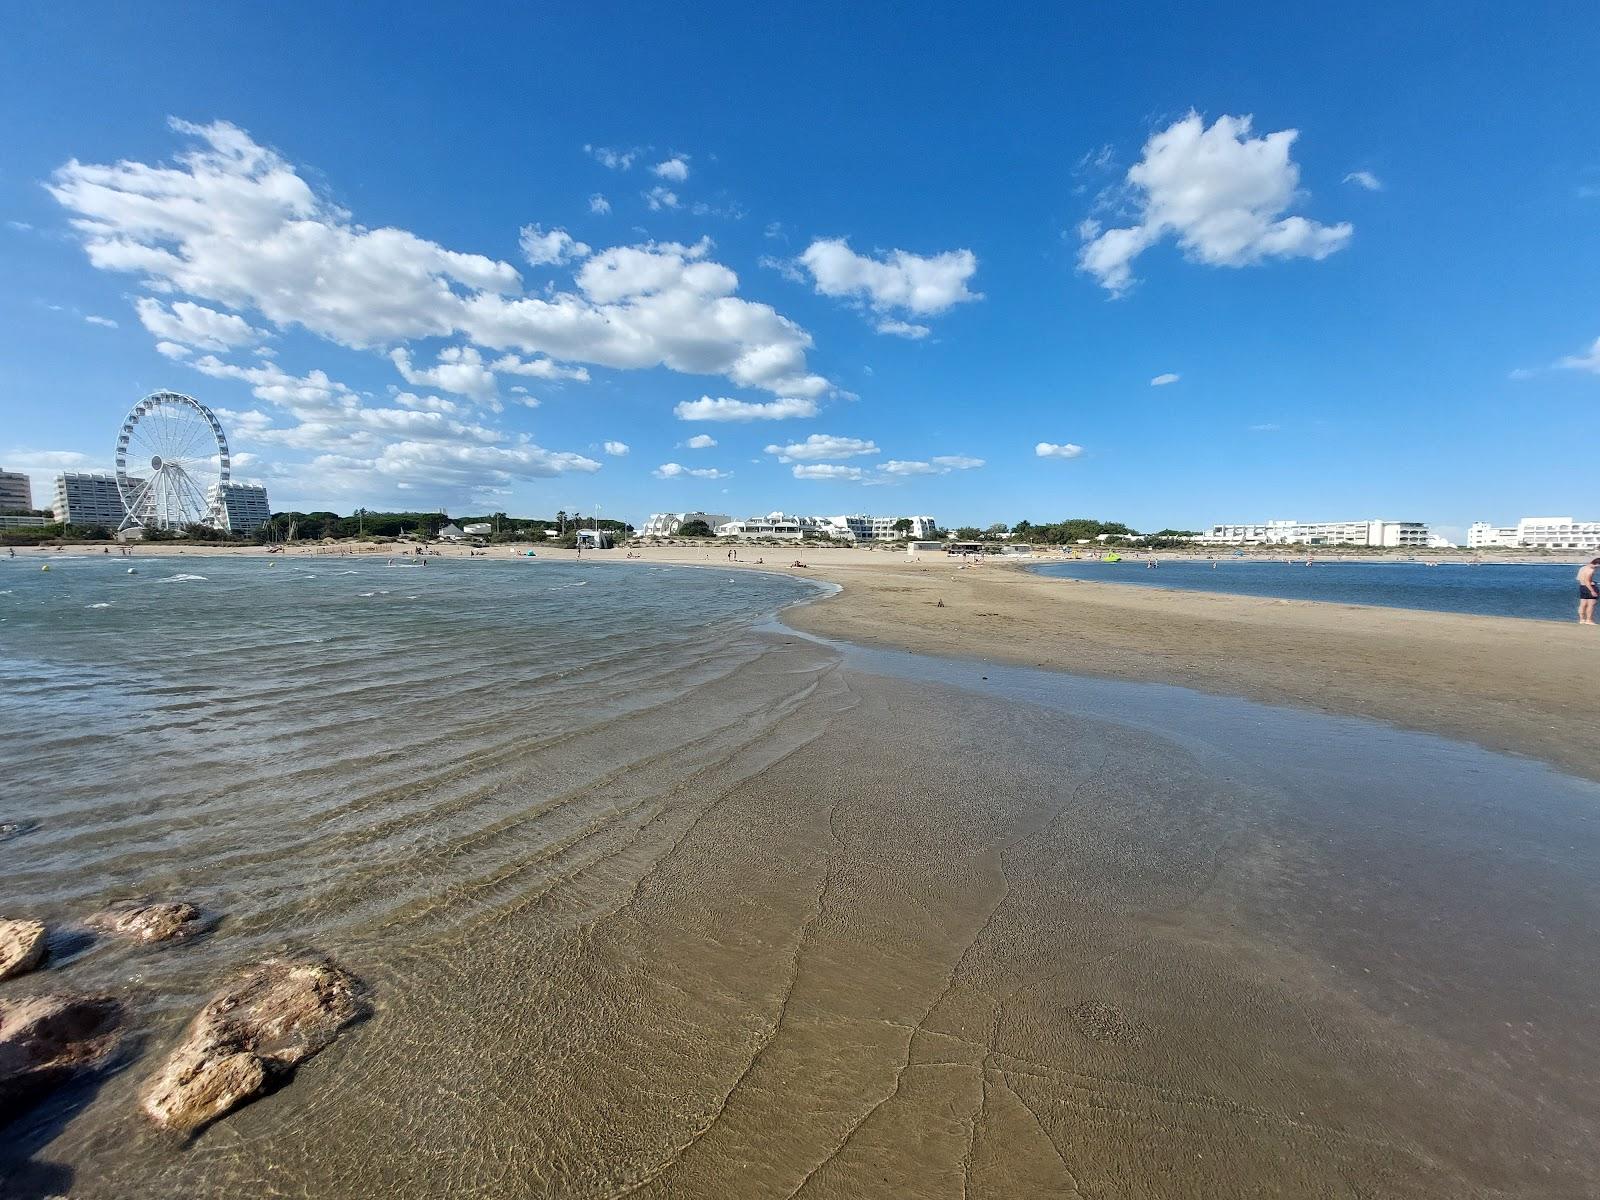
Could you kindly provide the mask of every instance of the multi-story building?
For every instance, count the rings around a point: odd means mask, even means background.
[[[124,522],[126,512],[115,474],[104,472],[65,472],[56,477],[53,510],[56,522],[81,526],[105,526],[115,530]],[[134,485],[144,482],[135,478]]]
[[[801,540],[808,537],[817,537],[829,529],[825,519],[813,516],[796,516],[774,511],[766,516],[727,521],[714,527],[717,537],[762,537]]]
[[[714,532],[733,519],[729,515],[700,512],[682,512],[678,513],[654,513],[636,533],[637,537],[670,537],[677,536],[682,527],[692,521],[704,521]]]
[[[879,517],[866,515],[800,516],[774,512],[762,517],[752,517],[740,520],[725,520],[713,527],[718,537],[767,537],[801,539],[823,537],[846,542],[866,542],[904,538],[925,539],[938,535],[937,524],[931,516]],[[910,530],[904,533],[894,527],[902,519],[910,522]]]
[[[864,515],[842,515],[826,518],[831,536],[845,540],[860,541],[891,540],[900,538],[927,539],[937,535],[937,524],[932,516],[880,517]],[[901,520],[910,521],[910,530],[903,533],[894,527]]]
[[[1256,523],[1215,525],[1198,540],[1203,542],[1229,544],[1269,544],[1340,545],[1427,548],[1430,531],[1425,523],[1380,520],[1306,523],[1292,520],[1274,520]]]
[[[28,510],[32,508],[32,495],[29,477],[22,473],[0,470],[0,513],[12,510]]]
[[[1553,517],[1524,517],[1514,526],[1494,526],[1485,522],[1475,522],[1468,528],[1468,548],[1498,547],[1563,550],[1600,550],[1600,521],[1577,522],[1570,516]]]
[[[215,514],[219,527],[232,533],[249,534],[267,524],[271,516],[270,507],[266,490],[263,486],[231,482],[214,484],[208,488],[207,501]]]

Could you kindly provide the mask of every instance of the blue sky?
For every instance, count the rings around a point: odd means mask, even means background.
[[[1050,6],[998,16],[974,6],[697,5],[691,18],[657,5],[439,7],[285,4],[252,8],[13,4],[0,19],[0,267],[0,466],[37,473],[109,467],[119,420],[145,391],[170,386],[222,410],[244,477],[266,481],[276,507],[410,507],[543,513],[580,506],[638,521],[652,510],[929,512],[949,523],[1096,516],[1153,528],[1270,517],[1423,519],[1458,532],[1471,520],[1596,511],[1593,434],[1599,431],[1600,23],[1591,4],[1235,7],[1155,6],[1108,16]]]

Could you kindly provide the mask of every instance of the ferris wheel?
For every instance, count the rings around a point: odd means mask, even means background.
[[[171,391],[159,391],[146,396],[130,411],[121,428],[116,451],[116,479],[126,513],[122,528],[135,526],[177,531],[195,525],[218,525],[222,503],[221,486],[230,479],[230,454],[223,428],[210,410],[192,397]]]

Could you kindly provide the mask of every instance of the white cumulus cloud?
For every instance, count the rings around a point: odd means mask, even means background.
[[[773,444],[765,447],[765,453],[779,456],[780,462],[809,461],[833,458],[843,458],[880,453],[876,443],[869,440],[823,434],[812,434],[803,441],[783,445]]]
[[[1157,387],[1166,386],[1180,381],[1180,375],[1176,373],[1164,373],[1152,378],[1150,382],[1150,386]]]
[[[602,146],[585,144],[584,151],[602,165],[614,170],[625,171],[631,168],[640,151],[634,150],[624,151]]]
[[[981,294],[970,291],[967,285],[977,269],[977,259],[971,250],[961,249],[924,257],[898,248],[876,258],[856,254],[844,238],[822,238],[814,240],[794,263],[810,275],[818,294],[859,301],[878,313],[904,312],[922,316],[941,314],[958,304],[981,299]],[[914,326],[904,322],[884,322],[892,327],[879,330],[905,336]]]
[[[630,447],[624,442],[612,440],[604,442],[603,447],[606,454],[616,457],[626,456],[630,451]]]
[[[435,396],[398,392],[393,407],[371,407],[352,389],[317,369],[297,377],[271,361],[242,367],[207,353],[189,364],[204,375],[245,383],[253,395],[289,418],[286,424],[259,410],[236,411],[219,407],[218,414],[235,440],[276,447],[279,456],[288,451],[315,454],[308,463],[279,463],[282,476],[289,485],[313,490],[313,495],[346,494],[369,500],[375,490],[402,490],[419,482],[462,496],[511,481],[598,470],[600,464],[577,453],[545,450],[523,435],[511,435],[461,417],[458,403]]]
[[[714,447],[718,444],[715,438],[708,434],[699,434],[691,437],[684,443],[688,447],[694,449],[704,449]]]
[[[1299,167],[1290,159],[1290,149],[1299,132],[1291,129],[1251,138],[1251,117],[1220,116],[1208,129],[1194,111],[1148,139],[1141,160],[1128,170],[1125,185],[1139,212],[1136,225],[1106,229],[1091,220],[1079,228],[1084,241],[1078,264],[1112,294],[1122,294],[1133,282],[1132,265],[1140,253],[1171,236],[1190,261],[1217,266],[1243,267],[1270,258],[1306,257],[1319,261],[1347,245],[1354,229],[1348,222],[1327,226],[1299,215],[1283,215],[1299,198]]]
[[[533,266],[558,265],[576,259],[587,257],[591,251],[588,245],[573,238],[564,228],[554,228],[547,231],[537,224],[529,224],[522,227],[519,234],[519,246],[526,260]]]
[[[404,229],[363,227],[345,210],[315,191],[288,161],[227,121],[201,126],[174,120],[173,129],[195,143],[170,166],[126,160],[103,166],[73,160],[54,172],[49,191],[66,210],[93,266],[136,276],[156,295],[178,294],[260,317],[277,328],[298,327],[347,347],[386,350],[417,338],[455,338],[487,351],[547,356],[556,360],[632,370],[661,367],[690,374],[715,375],[780,396],[818,396],[829,382],[806,370],[809,334],[769,306],[738,298],[736,274],[709,259],[709,244],[616,247],[585,260],[573,289],[552,288],[537,296],[524,294],[522,278],[510,264],[477,254],[454,251]],[[624,253],[655,265],[649,287],[618,286],[617,273],[590,268]],[[603,293],[585,287],[585,280],[606,283]]]
[[[835,464],[797,464],[792,469],[793,478],[808,480],[847,480],[852,481],[861,480],[865,473],[862,468]]]
[[[1080,446],[1070,443],[1058,444],[1047,442],[1038,442],[1035,447],[1035,453],[1037,457],[1068,459],[1075,458],[1081,455],[1084,449]]]
[[[94,314],[89,314],[84,316],[85,322],[91,324],[102,327],[115,329],[120,327],[118,322],[114,319]]]
[[[1361,170],[1349,173],[1344,177],[1343,182],[1354,184],[1368,191],[1379,191],[1383,189],[1383,183],[1376,175],[1369,171]]]
[[[879,472],[895,476],[920,476],[948,474],[953,471],[976,469],[985,466],[985,460],[969,456],[951,455],[947,456],[936,456],[928,460],[888,460],[878,465]]]
[[[438,388],[485,402],[495,395],[497,385],[495,374],[485,364],[481,354],[472,347],[446,347],[438,353],[436,365],[430,368],[414,368],[409,350],[402,347],[391,350],[390,357],[401,377],[414,386]]]
[[[642,194],[650,211],[659,211],[663,209],[677,209],[680,205],[680,199],[676,193],[664,186],[659,185]]]
[[[607,215],[611,213],[612,206],[608,198],[603,193],[594,193],[589,197],[588,206],[590,213],[596,215]]]
[[[690,173],[688,162],[688,156],[679,154],[672,157],[653,166],[651,170],[657,177],[679,183],[686,181]]]
[[[221,351],[258,342],[266,336],[264,331],[254,328],[243,318],[188,301],[177,301],[169,307],[154,298],[140,297],[135,302],[135,309],[141,323],[150,333],[163,340],[202,349]]]
[[[877,332],[894,336],[902,337],[913,340],[918,340],[928,337],[932,329],[927,325],[894,319],[887,319],[878,322],[876,326]]]
[[[679,402],[673,410],[680,420],[691,421],[749,422],[759,420],[774,420],[814,417],[819,408],[814,400],[802,397],[787,397],[768,402],[748,402],[730,398],[702,396],[699,400]]]
[[[513,354],[504,354],[489,364],[493,371],[549,380],[568,380],[586,383],[590,378],[589,372],[583,367],[564,367],[547,358],[524,360]]]
[[[454,401],[431,394],[427,395],[419,395],[409,392],[402,391],[394,393],[393,400],[402,407],[415,410],[455,414],[461,411],[462,406]]]
[[[732,473],[712,468],[688,468],[674,462],[668,462],[655,469],[652,474],[659,478],[665,479],[681,477],[690,477],[708,479],[718,479],[730,477]]]

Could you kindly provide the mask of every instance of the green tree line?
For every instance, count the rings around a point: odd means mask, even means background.
[[[580,528],[594,528],[595,519],[559,511],[554,519],[515,517],[503,512],[457,517],[437,512],[381,512],[361,509],[347,516],[325,511],[302,512],[296,511],[277,512],[256,535],[256,540],[264,542],[288,541],[292,529],[295,540],[339,539],[365,537],[397,537],[402,534],[433,539],[444,526],[453,523],[461,527],[481,523],[491,526],[491,539],[504,541],[545,538],[549,529],[565,536]],[[601,518],[598,527],[622,536],[633,528],[621,521]]]
[[[1036,524],[1024,518],[1009,527],[1003,523],[997,523],[984,529],[969,526],[956,529],[957,538],[964,541],[991,540],[1003,537],[1009,533],[1014,540],[1035,544],[1054,545],[1069,545],[1084,541],[1093,541],[1103,535],[1110,537],[1143,537],[1147,543],[1180,542],[1196,535],[1194,531],[1167,528],[1145,536],[1125,523],[1088,518],[1070,518],[1061,521]]]

